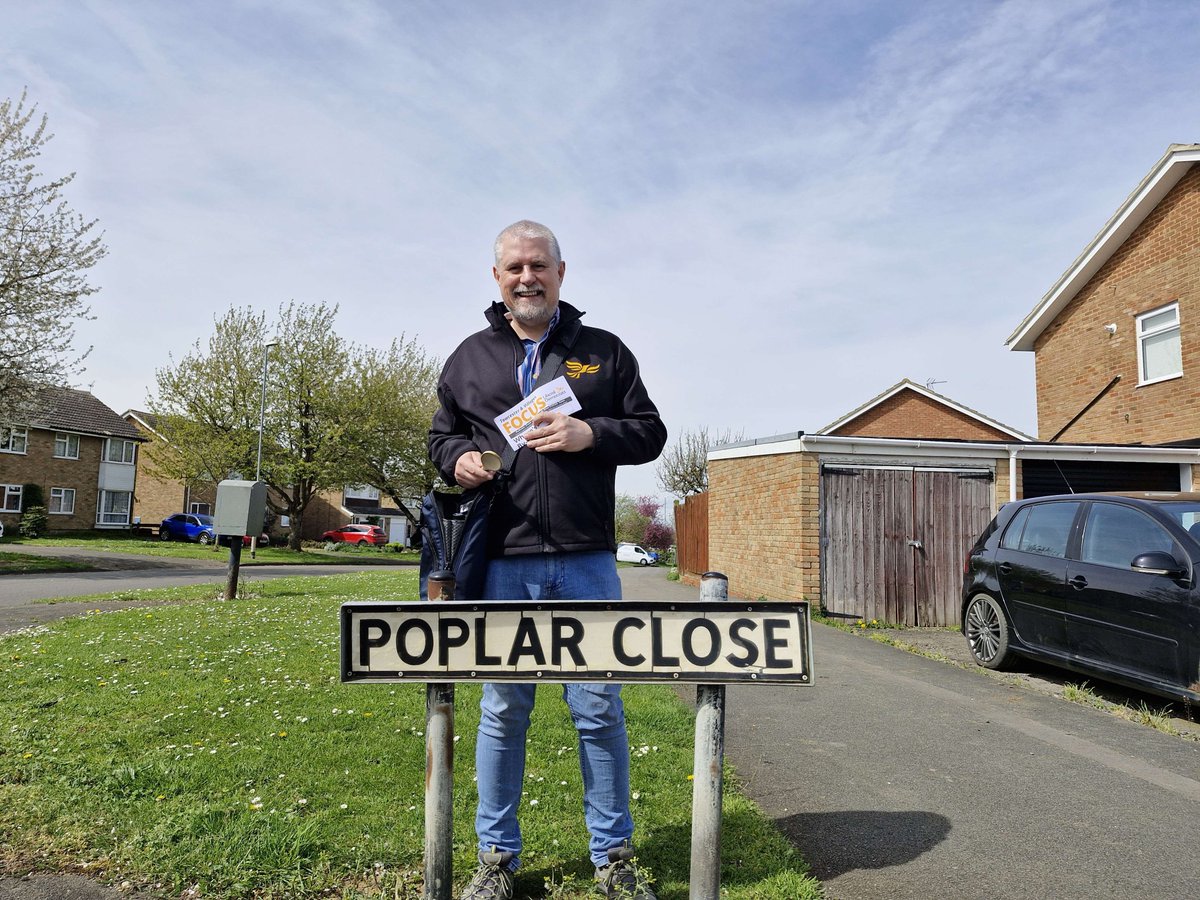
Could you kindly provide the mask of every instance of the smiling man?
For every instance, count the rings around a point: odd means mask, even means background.
[[[556,237],[546,226],[523,219],[503,230],[495,241],[493,274],[502,298],[484,312],[489,326],[465,339],[446,362],[438,386],[439,405],[430,430],[430,456],[446,482],[472,489],[496,477],[481,463],[483,450],[502,454],[507,444],[495,420],[535,390],[543,360],[556,355],[562,364],[542,382],[564,374],[580,409],[573,414],[541,412],[495,498],[489,523],[485,600],[621,599],[615,561],[614,507],[616,466],[654,461],[666,442],[666,430],[641,381],[637,360],[621,340],[611,333],[581,324],[582,312],[559,299],[566,268]],[[619,684],[566,684],[562,693],[578,732],[585,819],[590,834],[589,851],[604,896],[654,900],[654,894],[633,862],[629,777],[629,750]],[[518,864],[523,842],[517,817],[523,783],[526,739],[535,684],[484,684],[476,754],[480,866],[462,895],[463,900],[506,900],[514,895],[512,875]]]

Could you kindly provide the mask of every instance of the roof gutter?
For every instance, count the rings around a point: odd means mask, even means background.
[[[839,452],[862,455],[909,451],[902,455],[918,455],[936,458],[994,459],[1018,454],[1026,458],[1058,459],[1086,457],[1115,462],[1151,462],[1200,464],[1200,448],[1079,444],[1052,444],[1040,442],[1005,442],[941,441],[907,438],[876,438],[853,436],[805,435],[803,431],[790,434],[726,444],[713,449],[707,455],[708,461],[810,452]]]

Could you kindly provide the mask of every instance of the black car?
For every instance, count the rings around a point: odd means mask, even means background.
[[[982,666],[999,669],[1024,656],[1169,697],[1200,701],[1200,502],[1200,493],[1063,494],[1007,503],[972,547],[965,566],[962,600],[962,630],[975,660]]]

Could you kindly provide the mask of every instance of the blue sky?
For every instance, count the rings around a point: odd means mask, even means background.
[[[491,239],[507,223],[528,216],[556,229],[569,267],[562,295],[630,344],[672,433],[703,425],[758,436],[821,428],[906,376],[1022,431],[1036,431],[1032,355],[1005,350],[1003,342],[1171,143],[1199,141],[1200,4],[1042,0],[1038,2],[526,2],[38,2],[9,2],[0,28],[0,91],[15,98],[26,86],[56,135],[41,163],[45,173],[78,172],[69,201],[104,227],[111,255],[94,271],[96,320],[79,328],[80,343],[95,345],[81,382],[117,411],[144,405],[156,370],[211,333],[213,317],[237,303],[272,310],[288,300],[337,302],[344,336],[377,347],[404,332],[441,358],[482,322],[481,311],[497,294],[490,272]],[[623,493],[657,493],[652,466],[620,475]]]

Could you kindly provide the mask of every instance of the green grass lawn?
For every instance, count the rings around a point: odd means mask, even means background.
[[[93,567],[86,564],[49,557],[32,556],[28,554],[0,552],[0,574],[22,574],[71,571],[90,571]]]
[[[174,897],[195,884],[204,898],[419,898],[423,829],[425,691],[420,685],[340,684],[337,606],[345,600],[416,598],[416,571],[392,570],[311,579],[291,578],[255,584],[251,598],[214,602],[211,588],[155,592],[182,603],[76,617],[0,639],[0,872],[20,873],[35,869],[91,873],[109,880],[127,880]],[[693,712],[665,685],[626,688],[638,850],[665,900],[688,896]],[[591,896],[575,733],[556,686],[545,685],[534,713],[521,815],[527,843],[517,896],[580,898]],[[821,897],[820,884],[806,875],[806,865],[738,789],[732,775],[725,795],[723,881],[729,898],[793,900]],[[472,759],[480,688],[462,683],[456,704],[455,873],[461,882],[474,867]]]
[[[84,532],[28,539],[16,537],[0,542],[0,546],[19,545],[135,554],[149,556],[209,560],[224,562],[228,559],[228,548],[177,541],[164,542],[154,538],[120,533]],[[248,547],[243,549],[241,560],[242,566],[290,564],[322,565],[355,564],[361,565],[378,564],[382,565],[413,564],[419,563],[419,553],[413,550],[400,553],[372,548],[358,549],[344,546],[332,551],[325,550],[323,546],[311,546],[299,551],[292,551],[284,547],[259,547],[255,559],[251,559]]]

